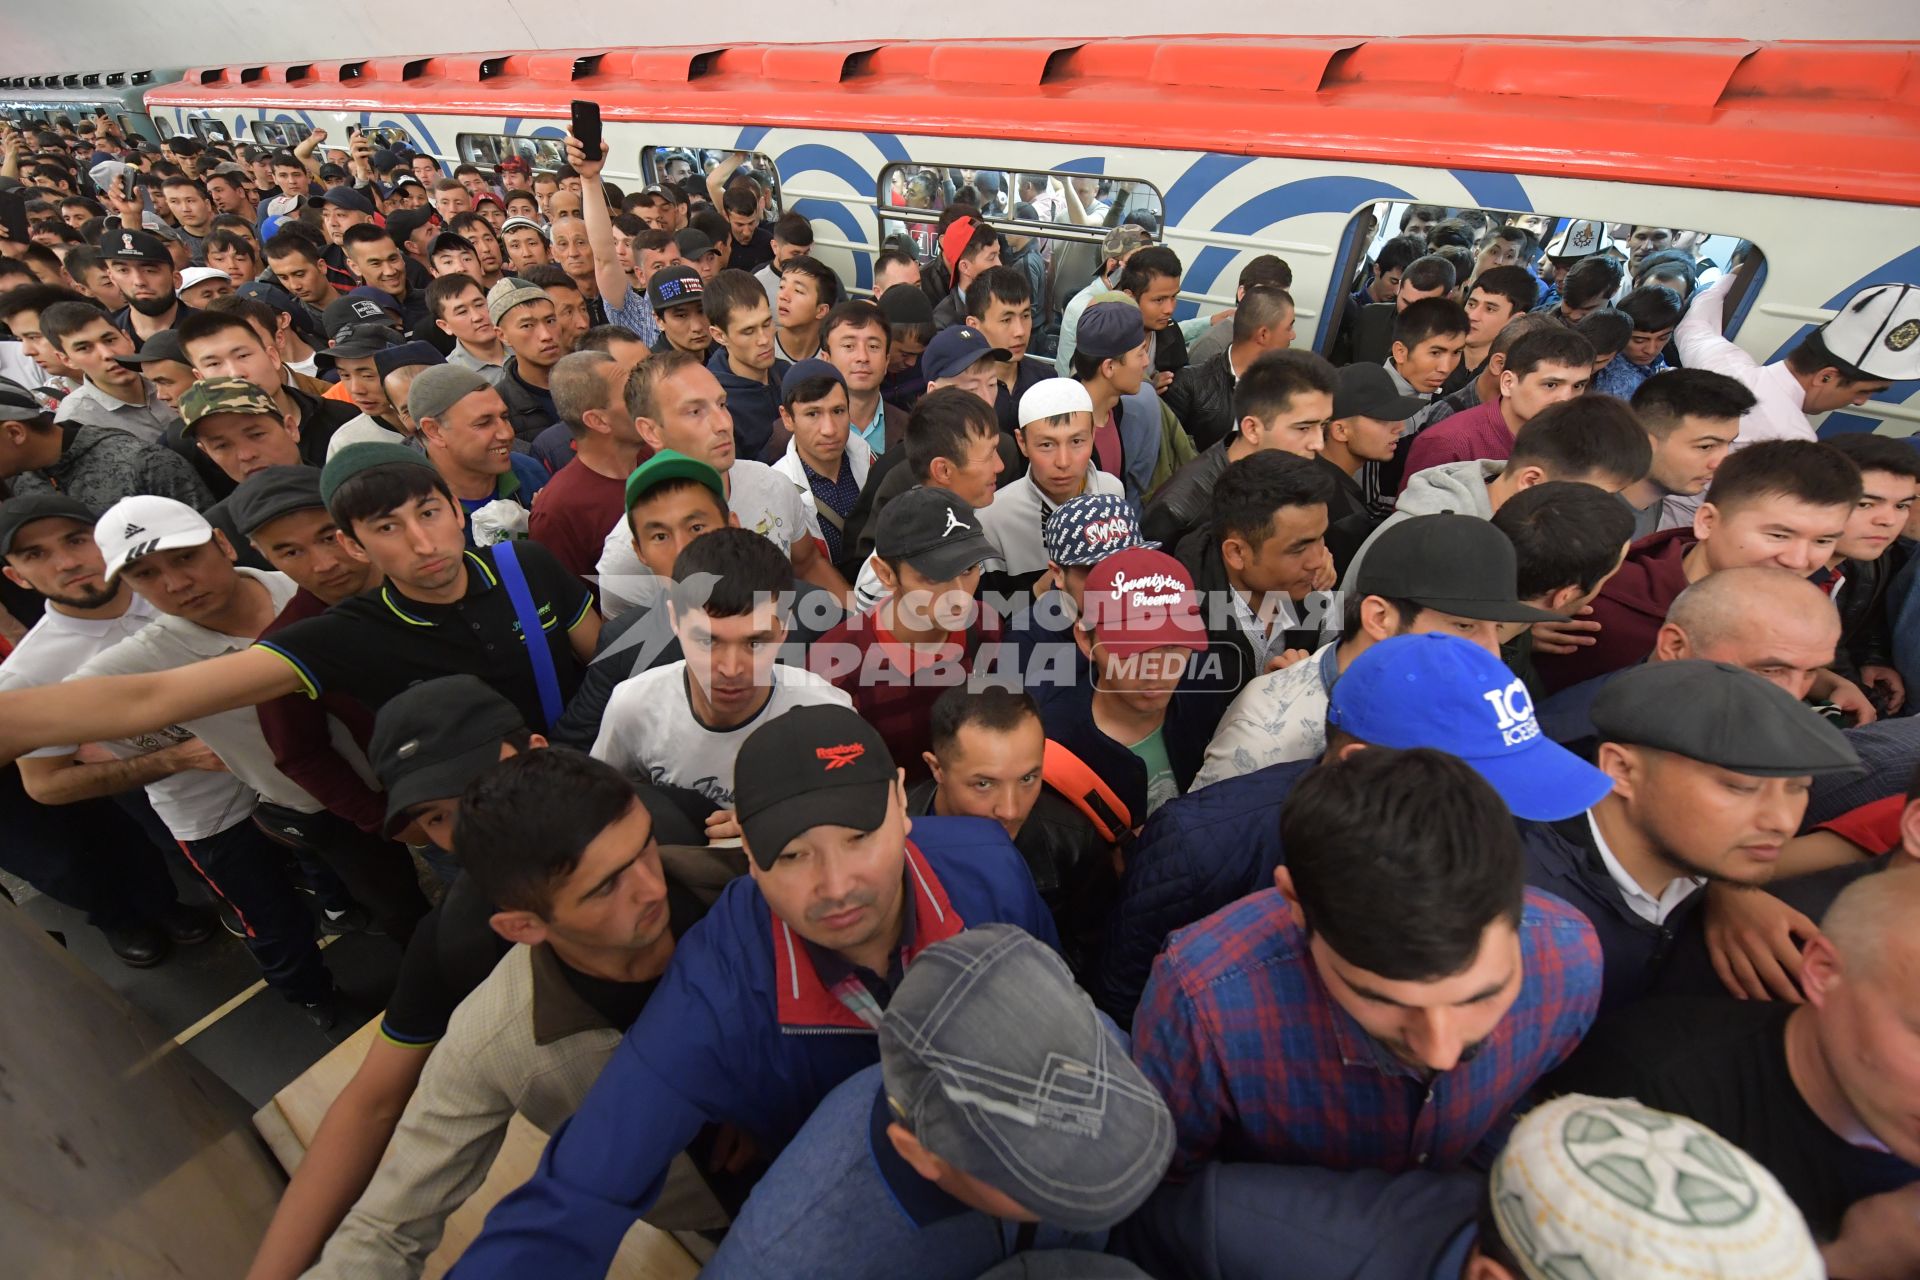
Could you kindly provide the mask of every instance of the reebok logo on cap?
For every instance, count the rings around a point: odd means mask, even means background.
[[[858,742],[817,748],[814,755],[825,763],[826,770],[830,771],[847,766],[861,758],[865,754],[866,746]]]
[[[1534,712],[1531,696],[1522,680],[1515,679],[1503,689],[1489,690],[1482,697],[1495,711],[1503,743],[1510,748],[1540,737],[1540,731]]]

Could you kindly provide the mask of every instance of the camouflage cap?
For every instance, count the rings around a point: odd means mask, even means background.
[[[234,377],[218,377],[196,381],[182,396],[177,407],[186,433],[191,434],[196,424],[207,416],[222,413],[261,414],[281,418],[281,412],[270,394],[249,381]]]

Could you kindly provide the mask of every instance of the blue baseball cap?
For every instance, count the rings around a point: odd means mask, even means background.
[[[789,367],[781,382],[781,395],[783,402],[791,398],[799,386],[807,381],[825,378],[846,388],[844,377],[837,367],[823,359],[813,357],[798,361]]]
[[[1116,553],[1137,548],[1159,549],[1160,543],[1141,538],[1138,513],[1131,502],[1119,495],[1087,494],[1073,499],[1059,507],[1044,523],[1042,536],[1044,548],[1050,561],[1063,567],[1090,567]]]
[[[1003,362],[1012,359],[1010,350],[994,347],[979,330],[963,325],[943,329],[931,339],[921,356],[921,374],[930,381],[954,377],[989,356]]]
[[[1460,757],[1493,786],[1516,817],[1533,821],[1557,821],[1587,810],[1612,790],[1611,778],[1542,734],[1525,683],[1493,654],[1457,636],[1429,634],[1392,638],[1376,644],[1357,657],[1332,687],[1326,724],[1369,744],[1399,749],[1432,748]]]

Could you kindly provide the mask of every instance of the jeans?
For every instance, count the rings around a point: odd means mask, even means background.
[[[182,850],[201,877],[236,910],[245,929],[245,943],[259,965],[266,982],[294,1002],[312,1004],[328,998],[334,985],[315,942],[314,922],[286,873],[284,856],[249,818],[209,837],[179,843]]]
[[[420,888],[408,850],[402,845],[369,834],[326,809],[307,814],[263,802],[256,809],[256,819],[270,837],[293,848],[303,862],[315,858],[338,878],[352,898],[366,907],[376,925],[403,948],[430,907]]]
[[[0,767],[0,868],[24,880],[51,899],[86,914],[88,924],[103,929],[137,928],[177,901],[177,890],[166,868],[163,855],[137,823],[108,799],[92,799],[59,806],[42,805],[27,795],[16,767]]]

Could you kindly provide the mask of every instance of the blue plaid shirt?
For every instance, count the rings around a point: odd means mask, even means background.
[[[1133,1025],[1135,1061],[1168,1101],[1177,1129],[1172,1176],[1184,1177],[1209,1158],[1395,1172],[1457,1168],[1488,1137],[1502,1142],[1514,1112],[1539,1078],[1562,1062],[1579,1043],[1595,1017],[1601,990],[1602,958],[1595,932],[1584,916],[1556,898],[1529,888],[1521,930],[1524,981],[1516,1002],[1472,1058],[1437,1076],[1416,1071],[1378,1044],[1329,994],[1308,951],[1308,938],[1278,890],[1252,894],[1171,937],[1154,967]]]

